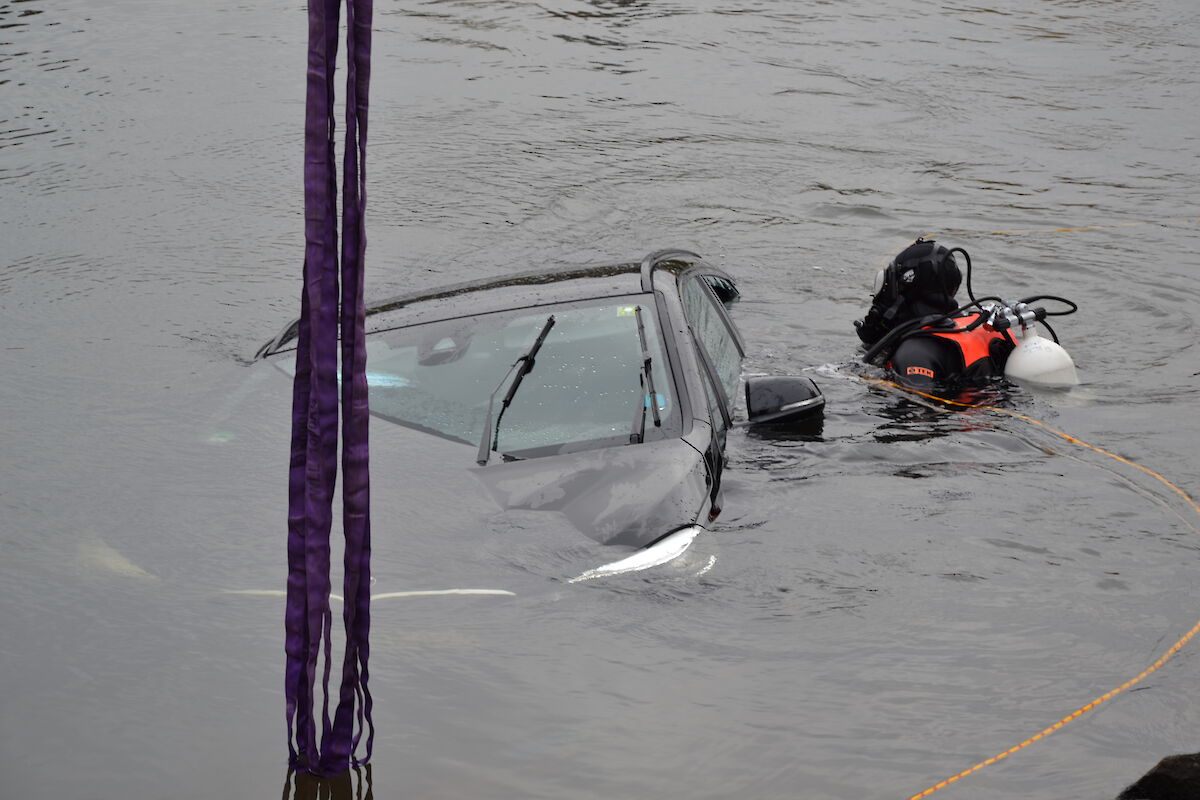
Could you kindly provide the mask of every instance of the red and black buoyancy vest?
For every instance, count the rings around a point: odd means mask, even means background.
[[[976,312],[953,318],[953,327],[927,326],[905,336],[893,355],[888,367],[900,378],[922,382],[922,378],[941,384],[972,383],[1003,374],[1005,363],[1014,346],[1011,340],[1003,333],[981,325],[968,329],[982,314]]]

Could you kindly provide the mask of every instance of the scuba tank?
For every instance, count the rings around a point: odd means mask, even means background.
[[[1048,387],[1068,387],[1078,385],[1079,381],[1072,358],[1058,342],[1053,330],[1045,320],[1052,313],[1043,308],[1030,306],[1028,301],[1022,301],[1014,304],[1002,303],[989,307],[990,313],[986,324],[994,329],[1007,331],[1007,335],[1017,339],[1015,347],[1008,356],[1004,368],[1004,376],[1011,380]],[[1038,323],[1043,324],[1055,339],[1046,339],[1039,334]],[[1068,303],[1073,312],[1075,305],[1064,299],[1045,296],[1031,299],[1056,299]]]
[[[1022,329],[1017,346],[1010,354],[1005,365],[1004,377],[1012,380],[1049,387],[1068,387],[1078,385],[1079,381],[1073,360],[1066,350],[1056,342],[1040,336],[1034,324]]]

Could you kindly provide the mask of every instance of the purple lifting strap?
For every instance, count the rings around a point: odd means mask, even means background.
[[[340,287],[337,248],[334,83],[341,0],[309,0],[309,45],[304,169],[306,246],[293,401],[289,491],[285,685],[290,767],[320,776],[333,776],[370,759],[374,735],[368,679],[370,604],[370,549],[367,392],[363,277],[366,143],[373,0],[347,0],[347,85]],[[345,538],[343,607],[346,641],[338,703],[332,722],[329,713],[329,680],[331,669],[330,542],[333,497],[338,467],[338,387],[339,337],[341,368],[343,527]],[[317,661],[323,650],[321,737],[318,744],[314,708]],[[364,729],[368,736],[363,759],[353,759]]]

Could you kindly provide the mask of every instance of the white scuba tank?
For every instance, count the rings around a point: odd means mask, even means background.
[[[1072,358],[1062,346],[1052,340],[1041,337],[1034,325],[1023,330],[1017,346],[1008,357],[1005,368],[1005,377],[1017,381],[1051,387],[1068,387],[1077,385],[1079,381]]]

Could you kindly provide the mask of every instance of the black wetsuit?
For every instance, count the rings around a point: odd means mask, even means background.
[[[954,325],[933,326],[920,329],[905,337],[896,349],[888,365],[900,384],[923,390],[956,389],[984,384],[993,378],[1002,375],[1007,358],[1014,346],[1003,333],[990,330],[982,325],[966,332],[962,329],[977,318],[978,314],[972,313],[954,319]]]

